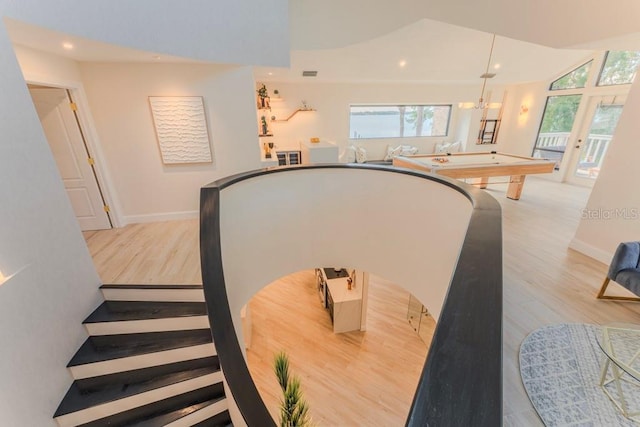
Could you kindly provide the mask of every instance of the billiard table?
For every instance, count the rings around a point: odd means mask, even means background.
[[[481,188],[486,188],[490,177],[509,176],[509,184],[506,196],[511,199],[519,200],[521,195],[526,175],[535,174],[551,173],[554,168],[555,162],[551,160],[493,152],[471,152],[447,154],[400,156],[393,159],[394,166],[428,172],[459,179],[474,178],[472,184],[477,185]]]

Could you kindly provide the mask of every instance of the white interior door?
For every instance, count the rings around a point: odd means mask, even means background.
[[[597,178],[616,128],[618,121],[626,100],[626,96],[608,96],[604,97],[595,97],[591,98],[573,150],[571,160],[568,166],[566,181],[579,185],[592,186]]]
[[[105,229],[111,228],[111,224],[99,186],[86,148],[85,143],[66,89],[30,87],[30,92],[45,134],[51,149],[75,214],[83,231]]]

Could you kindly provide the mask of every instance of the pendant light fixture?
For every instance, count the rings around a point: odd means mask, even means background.
[[[490,73],[489,70],[491,64],[494,47],[495,43],[496,35],[493,33],[492,38],[491,45],[485,71],[480,77],[483,81],[481,92],[478,102],[476,103],[469,102],[461,103],[457,106],[462,109],[477,109],[500,108],[502,103],[493,103],[485,102],[485,92],[488,79],[495,77],[496,73]],[[488,92],[488,98],[490,98],[490,92]]]

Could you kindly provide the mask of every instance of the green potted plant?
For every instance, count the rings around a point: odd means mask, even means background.
[[[289,369],[289,362],[288,357],[285,352],[281,352],[275,355],[274,362],[274,371],[283,394],[282,400],[280,402],[280,427],[311,427],[312,425],[307,402],[303,399],[300,384],[300,379],[296,376],[290,376]]]
[[[260,109],[270,108],[269,101],[269,97],[267,89],[265,85],[266,84],[262,84],[260,88],[257,90],[258,100],[258,105]]]

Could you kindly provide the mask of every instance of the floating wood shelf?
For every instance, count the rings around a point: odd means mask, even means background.
[[[299,108],[296,110],[290,115],[285,119],[273,119],[272,122],[286,122],[288,121],[299,112],[307,112],[316,111],[315,109],[311,108]]]

